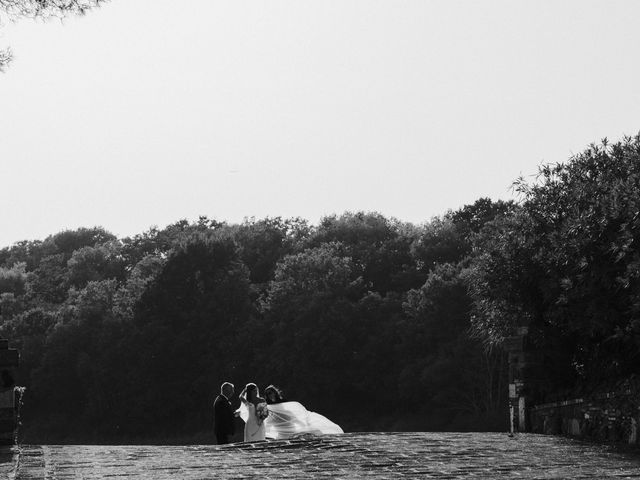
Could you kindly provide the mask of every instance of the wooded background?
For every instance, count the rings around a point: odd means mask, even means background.
[[[543,352],[548,375],[545,397],[548,401],[600,389],[638,373],[640,345],[640,136],[611,145],[606,140],[561,164],[542,166],[535,181],[516,180],[516,202],[493,201],[485,198],[416,226],[374,213],[352,212],[326,217],[315,227],[302,219],[263,218],[232,225],[203,217],[196,222],[181,220],[162,229],[154,228],[130,238],[118,238],[100,227],[58,232],[43,240],[23,241],[0,250],[0,334],[22,353],[17,382],[25,387],[21,432],[22,441],[34,443],[86,442],[212,442],[212,403],[221,381],[235,382],[238,392],[246,382],[279,385],[287,396],[339,423],[346,430],[506,430],[506,358],[499,344],[521,323],[529,324],[533,345]]]

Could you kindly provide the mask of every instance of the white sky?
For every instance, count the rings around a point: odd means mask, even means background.
[[[485,196],[509,199],[511,182],[521,175],[534,175],[540,162],[559,162],[606,136],[614,140],[640,131],[640,1],[578,1],[240,0],[115,0],[85,17],[48,22],[23,20],[0,29],[0,47],[11,46],[16,58],[0,80],[0,248],[22,239],[43,238],[64,229],[100,225],[121,237],[186,218],[193,221],[200,215],[235,222],[246,216],[301,216],[315,223],[324,215],[352,210],[374,211],[417,223]]]

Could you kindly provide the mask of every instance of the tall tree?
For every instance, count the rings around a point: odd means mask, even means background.
[[[414,229],[396,220],[386,218],[379,213],[347,212],[340,216],[333,215],[323,218],[315,232],[307,239],[307,245],[312,247],[331,242],[338,242],[342,245],[346,255],[352,259],[354,268],[358,269],[367,289],[385,294],[389,291],[405,291],[409,288],[418,286],[425,280],[417,275],[414,259],[411,255],[411,245],[414,240]]]
[[[399,390],[406,403],[424,411],[429,419],[429,411],[439,412],[438,416],[431,418],[430,428],[443,429],[452,424],[459,428],[469,428],[473,426],[488,429],[498,429],[504,426],[500,420],[495,421],[504,406],[505,366],[504,355],[499,350],[485,351],[481,343],[470,336],[470,319],[471,301],[465,276],[466,270],[459,264],[440,263],[431,271],[427,280],[421,288],[409,291],[404,306],[407,316],[403,324],[399,353],[402,357],[404,366],[399,377]]]
[[[306,221],[298,218],[294,219],[283,219],[278,217],[259,220],[250,219],[233,228],[235,238],[239,246],[239,252],[242,260],[249,269],[252,283],[262,285],[272,279],[278,261],[298,247],[301,241],[309,235],[310,229]]]
[[[242,336],[243,326],[250,321],[253,311],[250,296],[249,272],[239,258],[237,245],[226,232],[196,233],[186,240],[169,255],[162,269],[148,286],[135,307],[134,324],[130,336],[124,342],[125,356],[130,355],[129,370],[123,375],[128,383],[124,387],[130,401],[120,412],[120,417],[124,429],[129,415],[137,415],[138,423],[127,427],[139,433],[144,430],[174,434],[206,425],[216,379],[231,378],[241,373],[250,359],[252,346],[238,340]],[[157,403],[157,398],[163,398],[162,404]]]
[[[272,346],[262,358],[265,370],[271,374],[273,381],[295,386],[298,395],[315,399],[326,408],[335,408],[335,397],[325,393],[329,390],[348,390],[353,381],[350,372],[353,365],[354,351],[361,340],[358,335],[360,331],[356,323],[355,305],[362,292],[362,282],[351,258],[344,255],[344,247],[338,243],[329,243],[286,257],[278,264],[274,279],[270,284],[263,307],[266,319],[265,328]]]
[[[476,264],[473,283],[476,311],[476,326],[492,341],[498,341],[520,323],[529,324],[532,338],[552,354],[553,373],[570,371],[581,384],[594,384],[638,372],[640,345],[640,247],[640,135],[612,144],[608,142],[591,146],[565,163],[542,166],[536,183],[520,181],[515,184],[523,199],[519,213],[494,226],[478,243],[479,255]],[[569,383],[570,377],[558,382]]]

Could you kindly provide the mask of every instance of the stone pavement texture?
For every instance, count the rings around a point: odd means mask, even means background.
[[[248,444],[185,446],[22,446],[16,449],[17,459],[8,478],[15,480],[40,479],[52,480],[117,478],[122,479],[246,479],[250,478],[269,479],[384,479],[388,478],[485,479],[503,478],[526,479],[565,479],[640,478],[640,454],[636,452],[623,453],[610,448],[558,437],[529,434],[522,434],[511,438],[506,434],[492,433],[358,433]]]

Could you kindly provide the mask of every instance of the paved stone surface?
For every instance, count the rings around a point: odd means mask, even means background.
[[[15,470],[15,466],[17,462],[18,456],[18,451],[17,447],[0,446],[0,479],[10,478]]]
[[[138,478],[143,479],[244,479],[249,478],[272,479],[347,478],[356,479],[407,478],[468,479],[486,478],[549,479],[640,478],[640,454],[619,452],[609,448],[551,436],[522,434],[510,439],[506,434],[486,433],[373,433],[318,437],[293,440],[219,446],[21,446],[18,461],[11,478],[16,480],[39,479],[55,480],[70,479]]]

